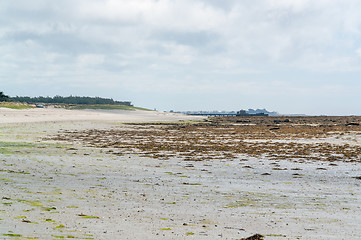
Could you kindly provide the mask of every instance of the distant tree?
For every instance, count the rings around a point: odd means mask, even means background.
[[[53,97],[41,97],[43,96],[35,97],[26,97],[18,96],[10,98],[11,101],[19,102],[36,103],[56,103],[71,104],[92,105],[97,105],[101,104],[108,105],[120,105],[133,106],[130,101],[114,101],[113,99],[96,97],[86,97],[74,96],[64,97],[57,95]]]
[[[0,101],[8,101],[9,100],[9,96],[6,95],[2,92],[0,92]]]

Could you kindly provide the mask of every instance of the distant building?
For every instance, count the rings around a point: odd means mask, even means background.
[[[246,110],[241,110],[237,112],[236,115],[237,116],[267,116],[269,115],[263,112],[256,113],[252,113],[252,114],[247,112]]]

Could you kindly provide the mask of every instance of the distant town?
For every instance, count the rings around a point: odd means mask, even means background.
[[[218,116],[280,116],[282,115],[277,112],[273,111],[274,112],[271,112],[265,109],[255,109],[257,110],[251,109],[247,109],[249,110],[229,111],[187,111],[175,112],[177,113],[181,113],[189,115]],[[172,109],[170,112],[174,112]]]

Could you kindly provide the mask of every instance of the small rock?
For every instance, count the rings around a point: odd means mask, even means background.
[[[259,234],[256,234],[247,238],[241,238],[241,240],[264,240],[264,236],[263,236]]]
[[[347,123],[346,126],[358,126],[361,124],[354,122],[349,122],[351,123]]]

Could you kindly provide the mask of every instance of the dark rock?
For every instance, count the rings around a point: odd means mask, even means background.
[[[247,238],[243,238],[240,240],[264,240],[264,236],[263,236],[259,234],[256,234]]]
[[[346,123],[346,126],[358,126],[361,124],[354,122],[349,122],[351,123]]]

